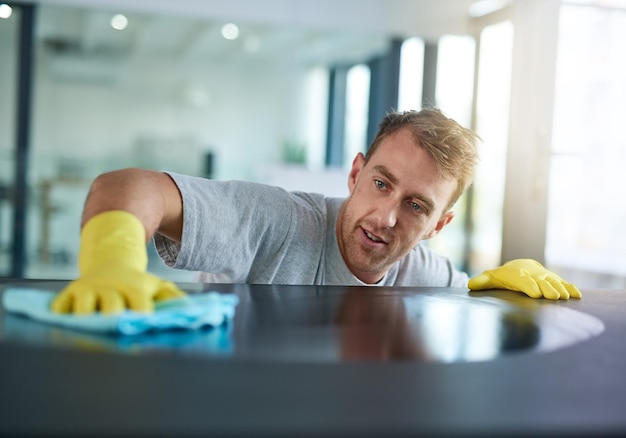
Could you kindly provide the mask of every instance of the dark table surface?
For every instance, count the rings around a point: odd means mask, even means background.
[[[0,310],[0,436],[243,436],[356,436],[625,436],[626,428],[626,290],[583,290],[583,300],[553,301],[531,299],[522,294],[508,291],[470,292],[464,289],[180,284],[191,293],[214,291],[239,295],[234,321],[224,326],[193,331],[172,331],[128,337],[92,334],[39,323]],[[21,281],[16,286],[60,290],[65,281]]]

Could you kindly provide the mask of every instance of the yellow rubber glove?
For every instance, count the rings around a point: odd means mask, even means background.
[[[186,297],[185,293],[176,287],[174,283],[161,279],[147,272],[148,260],[145,239],[145,230],[142,223],[133,215],[124,211],[108,211],[95,216],[86,223],[81,233],[81,243],[79,253],[79,278],[70,283],[53,301],[51,307],[54,312],[62,313],[89,314],[98,311],[108,314],[120,313],[127,308],[132,310],[150,312],[154,310],[154,301]]]
[[[468,287],[472,290],[497,289],[505,289],[522,292],[533,298],[544,298],[552,300],[575,298],[583,298],[580,290],[574,285],[565,281],[558,275],[548,270],[537,261],[530,259],[517,259],[508,262],[497,268],[485,272],[469,280]]]

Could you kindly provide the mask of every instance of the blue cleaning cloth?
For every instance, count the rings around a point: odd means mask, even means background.
[[[234,316],[236,306],[239,300],[236,295],[211,292],[199,295],[191,295],[184,298],[156,302],[154,313],[146,313],[127,310],[122,313],[114,315],[106,315],[97,313],[90,315],[59,314],[51,311],[50,306],[55,294],[50,291],[37,289],[15,288],[6,288],[3,294],[3,306],[9,312],[26,316],[34,320],[46,323],[93,332],[129,335],[135,335],[145,333],[149,331],[157,331],[173,329],[187,329],[192,330],[207,326],[217,327],[231,320]]]

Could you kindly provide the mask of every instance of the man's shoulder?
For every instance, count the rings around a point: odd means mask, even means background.
[[[402,259],[398,262],[397,269],[397,280],[398,284],[407,284],[419,286],[456,286],[461,285],[467,282],[467,275],[455,268],[451,260],[446,257],[436,253],[423,242],[420,242]]]
[[[427,244],[422,241],[417,244],[404,258],[403,261],[406,263],[416,263],[420,265],[425,265],[442,262],[447,262],[447,258],[434,252],[433,250],[429,248]]]
[[[344,199],[341,198],[329,197],[321,193],[309,192],[294,191],[289,193],[295,201],[308,205],[313,206],[318,210],[327,212],[331,214],[336,214],[340,209]]]

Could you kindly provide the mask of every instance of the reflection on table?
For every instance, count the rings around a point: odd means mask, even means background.
[[[324,363],[363,361],[414,361],[446,363],[484,361],[515,353],[533,353],[557,350],[599,335],[604,329],[602,322],[593,316],[562,306],[545,305],[545,301],[521,299],[514,292],[497,299],[484,294],[468,292],[462,289],[398,289],[359,287],[338,287],[246,285],[205,285],[201,291],[194,285],[189,293],[213,291],[236,294],[240,300],[233,321],[220,327],[189,331],[167,331],[134,336],[97,335],[38,323],[16,315],[3,315],[1,329],[1,338],[41,344],[138,354],[171,352],[206,355],[213,357],[266,361]]]

